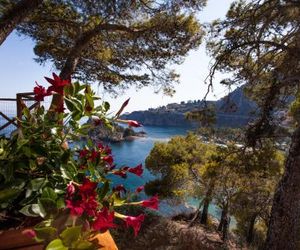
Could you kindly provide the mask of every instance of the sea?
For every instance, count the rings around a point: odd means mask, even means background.
[[[133,191],[138,187],[145,184],[147,182],[159,177],[151,174],[145,166],[145,160],[156,142],[167,142],[174,136],[182,135],[183,136],[187,134],[192,129],[184,127],[168,127],[146,126],[142,126],[144,127],[135,129],[136,132],[141,131],[146,132],[146,137],[137,138],[131,141],[125,141],[117,143],[110,143],[109,145],[112,149],[112,151],[117,167],[121,167],[125,165],[133,167],[139,164],[143,164],[144,168],[143,176],[139,177],[132,174],[129,174],[125,180],[114,175],[112,178],[114,184],[122,184],[129,190]],[[194,211],[198,206],[201,200],[191,197],[186,197],[186,199],[180,203],[170,200],[161,200],[159,211],[162,215],[169,217],[182,213],[188,213]],[[220,217],[220,212],[218,208],[212,204],[209,209],[210,214],[215,217]],[[141,193],[140,198],[147,198],[146,193]]]
[[[124,179],[118,176],[111,175],[110,178],[113,186],[120,184],[124,185],[126,189],[134,192],[137,187],[145,185],[149,181],[159,177],[151,174],[145,166],[145,160],[156,142],[166,142],[174,136],[180,135],[185,136],[190,130],[190,128],[184,127],[168,127],[148,126],[144,126],[140,128],[135,128],[136,132],[142,131],[146,132],[146,137],[138,137],[133,140],[107,144],[112,148],[113,158],[117,168],[124,166],[134,167],[139,164],[143,164],[144,170],[142,178],[128,172],[128,177]],[[198,207],[200,200],[192,197],[186,197],[186,199],[180,203],[176,202],[173,200],[160,200],[159,213],[168,217],[183,213],[187,213],[192,211]],[[220,217],[220,211],[215,205],[211,205],[209,210],[210,214],[216,217]],[[148,199],[147,195],[141,191],[139,199]],[[9,130],[4,131],[8,134],[12,131]],[[14,126],[9,128],[14,129]]]

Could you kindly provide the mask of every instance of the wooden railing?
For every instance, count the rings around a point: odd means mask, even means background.
[[[22,112],[24,108],[25,107],[26,107],[30,110],[41,104],[39,102],[35,101],[34,97],[34,93],[30,92],[26,92],[28,93],[20,93],[16,94],[16,98],[0,98],[0,102],[3,101],[8,102],[12,102],[16,103],[16,111],[15,109],[16,117],[10,118],[5,112],[1,110],[1,105],[0,108],[0,117],[2,117],[7,122],[0,127],[0,135],[2,131],[9,126],[12,125],[16,127],[16,129],[20,127],[20,123],[19,122],[22,118]],[[26,101],[34,101],[34,103],[28,107],[26,105]]]

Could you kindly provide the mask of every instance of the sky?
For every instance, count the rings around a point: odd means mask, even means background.
[[[145,110],[149,108],[154,108],[171,103],[192,100],[197,100],[202,99],[207,90],[207,86],[204,81],[208,74],[211,58],[206,54],[204,42],[196,51],[190,51],[183,64],[174,66],[175,70],[180,74],[180,84],[175,86],[176,94],[172,97],[165,96],[161,93],[155,95],[153,87],[146,87],[138,91],[133,87],[114,98],[107,93],[99,89],[96,83],[93,87],[100,97],[110,102],[112,111],[116,111],[126,99],[130,97],[130,101],[125,111],[129,112],[137,110]],[[0,97],[14,97],[16,93],[28,92],[32,91],[36,81],[42,85],[47,86],[44,76],[50,76],[55,70],[52,64],[40,65],[34,61],[35,56],[33,51],[34,43],[31,39],[12,33],[0,47]],[[200,22],[209,22],[215,19],[224,17],[230,5],[233,0],[208,0],[208,4],[198,16]],[[214,80],[214,92],[208,96],[208,100],[215,100],[220,98],[227,94],[227,91],[218,83],[225,77],[218,73]]]

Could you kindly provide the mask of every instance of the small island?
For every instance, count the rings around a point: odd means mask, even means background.
[[[100,141],[116,143],[124,141],[131,141],[137,138],[146,137],[146,132],[144,131],[140,131],[136,132],[131,126],[127,127],[122,126],[116,123],[114,123],[112,129],[110,129],[106,126],[103,124],[97,125],[92,127],[88,133],[89,137],[90,138],[94,141]],[[93,122],[89,120],[88,123],[89,123]]]

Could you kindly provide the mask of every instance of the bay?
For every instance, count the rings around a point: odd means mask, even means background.
[[[145,126],[134,130],[137,132],[142,131],[147,133],[146,137],[137,138],[132,141],[125,141],[118,143],[111,143],[108,145],[112,148],[112,152],[116,164],[117,164],[116,168],[124,166],[134,167],[139,164],[143,164],[144,170],[142,178],[129,173],[127,178],[123,179],[117,176],[112,176],[109,178],[113,181],[113,185],[123,184],[127,190],[133,191],[138,187],[143,185],[147,182],[158,177],[153,175],[145,168],[145,160],[156,142],[166,142],[174,136],[185,136],[190,130],[190,128],[184,127],[167,127]],[[169,200],[161,200],[159,209],[160,213],[165,216],[172,216],[179,213],[191,211],[199,205],[200,200],[191,197],[187,197],[186,201],[180,204],[176,204]],[[220,210],[214,205],[212,204],[209,209],[209,213],[215,217],[220,217]],[[148,197],[142,192],[139,198],[142,199]]]

